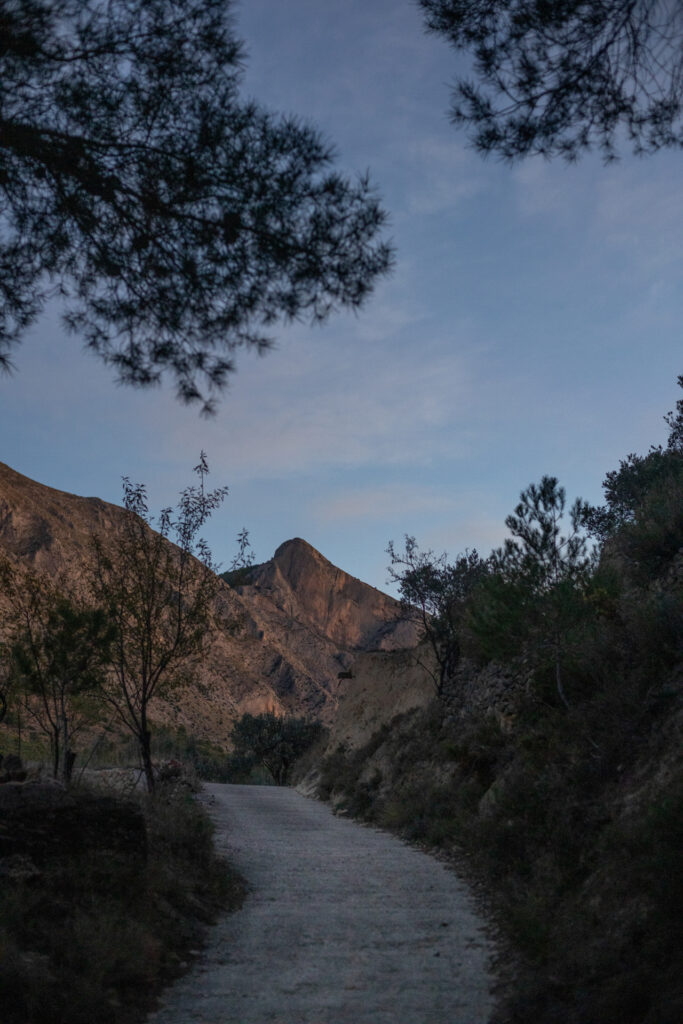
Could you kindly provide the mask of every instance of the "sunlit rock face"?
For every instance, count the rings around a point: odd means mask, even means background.
[[[336,715],[340,697],[354,676],[354,663],[368,651],[393,651],[415,646],[415,628],[400,619],[397,601],[339,570],[304,540],[296,539],[282,543],[271,560],[253,569],[241,586],[233,588],[222,581],[214,608],[216,629],[207,646],[193,685],[155,706],[157,720],[184,726],[198,735],[221,741],[228,738],[234,718],[246,711],[256,713],[264,710],[309,715],[331,725]],[[91,549],[90,539],[94,533],[113,552],[122,521],[122,509],[99,499],[78,497],[38,484],[0,463],[0,548],[21,565],[55,576],[65,573],[74,580],[85,580]]]
[[[395,600],[335,567],[306,541],[297,538],[280,545],[272,560],[257,568],[243,592],[257,608],[269,606],[338,646],[342,651],[365,650],[392,650],[415,645],[415,628],[400,618],[398,605]]]

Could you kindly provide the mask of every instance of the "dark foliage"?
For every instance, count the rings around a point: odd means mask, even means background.
[[[567,529],[561,524],[566,500],[554,477],[526,490],[507,524],[513,536],[489,561],[488,571],[467,597],[460,631],[468,656],[432,708],[393,720],[361,750],[332,752],[322,764],[321,793],[351,813],[458,856],[464,850],[472,872],[488,889],[494,914],[518,961],[500,1019],[513,1024],[672,1024],[680,1019],[683,1002],[680,961],[683,933],[679,910],[681,886],[681,803],[683,796],[683,477],[680,462],[683,400],[669,417],[669,445],[629,459],[607,477],[605,514],[614,514],[597,559],[590,557],[581,527],[587,509],[576,503]],[[494,665],[481,672],[481,663],[506,662],[509,687],[496,689]]]
[[[586,505],[578,498],[569,511],[565,534],[566,493],[555,477],[544,476],[538,485],[532,484],[522,492],[514,513],[506,518],[506,525],[511,534],[503,546],[491,554],[490,571],[473,593],[465,615],[469,629],[484,656],[534,674],[549,669],[554,676],[556,695],[564,706],[569,706],[562,678],[579,633],[590,610],[585,598],[591,577],[592,560],[583,526]]]
[[[231,588],[235,589],[241,586],[249,585],[252,581],[254,572],[260,568],[262,563],[258,564],[253,564],[245,566],[232,570],[227,570],[219,575]]]
[[[437,665],[436,673],[426,666],[432,677],[437,695],[441,695],[447,680],[453,676],[461,656],[462,619],[467,599],[475,588],[486,576],[489,570],[488,562],[480,557],[476,550],[467,551],[450,564],[445,553],[437,557],[432,550],[420,551],[414,536],[405,535],[405,551],[397,552],[391,540],[386,551],[392,560],[388,570],[391,581],[398,585],[403,615],[408,619],[417,623],[421,631],[421,639],[426,640]]]
[[[238,907],[243,891],[241,880],[214,854],[211,821],[182,793],[167,787],[152,800],[134,802],[73,790],[67,795],[53,786],[32,787],[29,794],[20,795],[14,809],[8,806],[5,786],[0,844],[0,984],[3,1024],[136,1024],[146,1018],[161,987],[177,974],[192,950],[202,943],[205,930],[221,907]]]
[[[8,648],[11,677],[20,703],[27,715],[49,739],[53,762],[53,774],[69,784],[76,756],[72,746],[75,735],[87,720],[88,705],[100,691],[114,639],[114,630],[101,607],[90,607],[74,594],[66,595],[50,579],[29,573],[15,574],[9,563],[0,564],[0,577],[11,603],[9,622],[4,624],[9,634]]]
[[[485,154],[493,152],[510,161],[533,153],[572,159],[595,144],[607,159],[614,158],[622,131],[636,153],[651,153],[661,148],[683,146],[683,7],[675,0],[452,0],[419,0],[429,29],[445,36],[455,49],[473,54],[476,81],[461,77],[456,82],[451,113],[454,124],[470,127],[475,146]]]
[[[233,351],[242,346],[268,348],[268,328],[278,321],[302,316],[320,322],[338,307],[358,307],[391,264],[391,248],[378,237],[385,218],[366,176],[354,182],[329,169],[334,154],[317,132],[293,119],[279,119],[238,93],[244,52],[234,37],[227,0],[4,0],[0,5],[0,74],[0,366],[8,367],[11,349],[54,293],[68,299],[66,323],[128,383],[148,386],[169,371],[184,401],[202,400],[207,410],[233,368]]]
[[[604,506],[586,507],[584,514],[585,522],[589,530],[603,543],[625,525],[633,522],[638,512],[653,491],[665,490],[668,482],[683,473],[683,398],[676,403],[676,410],[668,413],[664,418],[670,430],[666,448],[660,445],[651,447],[647,455],[641,456],[631,453],[621,462],[618,470],[610,471],[603,482],[605,501]],[[678,378],[678,385],[683,389],[683,375]]]
[[[234,747],[234,763],[236,771],[244,775],[255,764],[262,764],[277,785],[286,785],[295,762],[303,755],[322,734],[323,728],[320,723],[291,716],[279,716],[270,711],[257,715],[245,714],[235,722],[231,736]]]

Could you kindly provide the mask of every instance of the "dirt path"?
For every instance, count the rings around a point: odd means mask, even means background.
[[[167,991],[161,1009],[149,1018],[156,1024],[486,1024],[492,1003],[487,965],[490,950],[464,884],[438,861],[407,846],[389,835],[334,816],[328,807],[284,788],[211,785],[207,785],[220,845],[246,877],[252,890],[241,910],[218,923],[209,946],[191,972]]]

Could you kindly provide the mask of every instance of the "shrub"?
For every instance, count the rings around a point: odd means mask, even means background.
[[[157,991],[178,969],[220,907],[237,906],[241,897],[240,879],[214,854],[211,822],[181,786],[161,785],[155,797],[133,801],[76,790],[62,795],[51,809],[24,801],[20,812],[5,815],[0,846],[0,870],[5,882],[0,890],[0,979],[3,1024],[124,1024],[143,1019]]]

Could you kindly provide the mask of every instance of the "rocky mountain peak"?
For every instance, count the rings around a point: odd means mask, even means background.
[[[241,592],[260,605],[267,601],[292,620],[305,625],[312,631],[327,638],[344,650],[386,650],[414,646],[416,639],[413,627],[401,620],[399,604],[396,600],[343,571],[334,565],[305,540],[295,538],[280,545],[271,560],[256,568]]]
[[[398,602],[337,568],[304,539],[293,538],[280,545],[271,560],[253,568],[239,584],[222,586],[216,605],[216,631],[207,646],[198,679],[199,688],[173,707],[157,706],[158,717],[219,741],[229,737],[232,720],[243,712],[269,709],[295,714],[308,714],[330,724],[357,657],[367,651],[387,651],[411,647],[415,644],[414,628],[400,619]],[[91,537],[95,534],[114,546],[124,511],[97,498],[84,498],[41,485],[0,463],[0,549],[27,566],[55,576],[82,574],[91,555]]]

